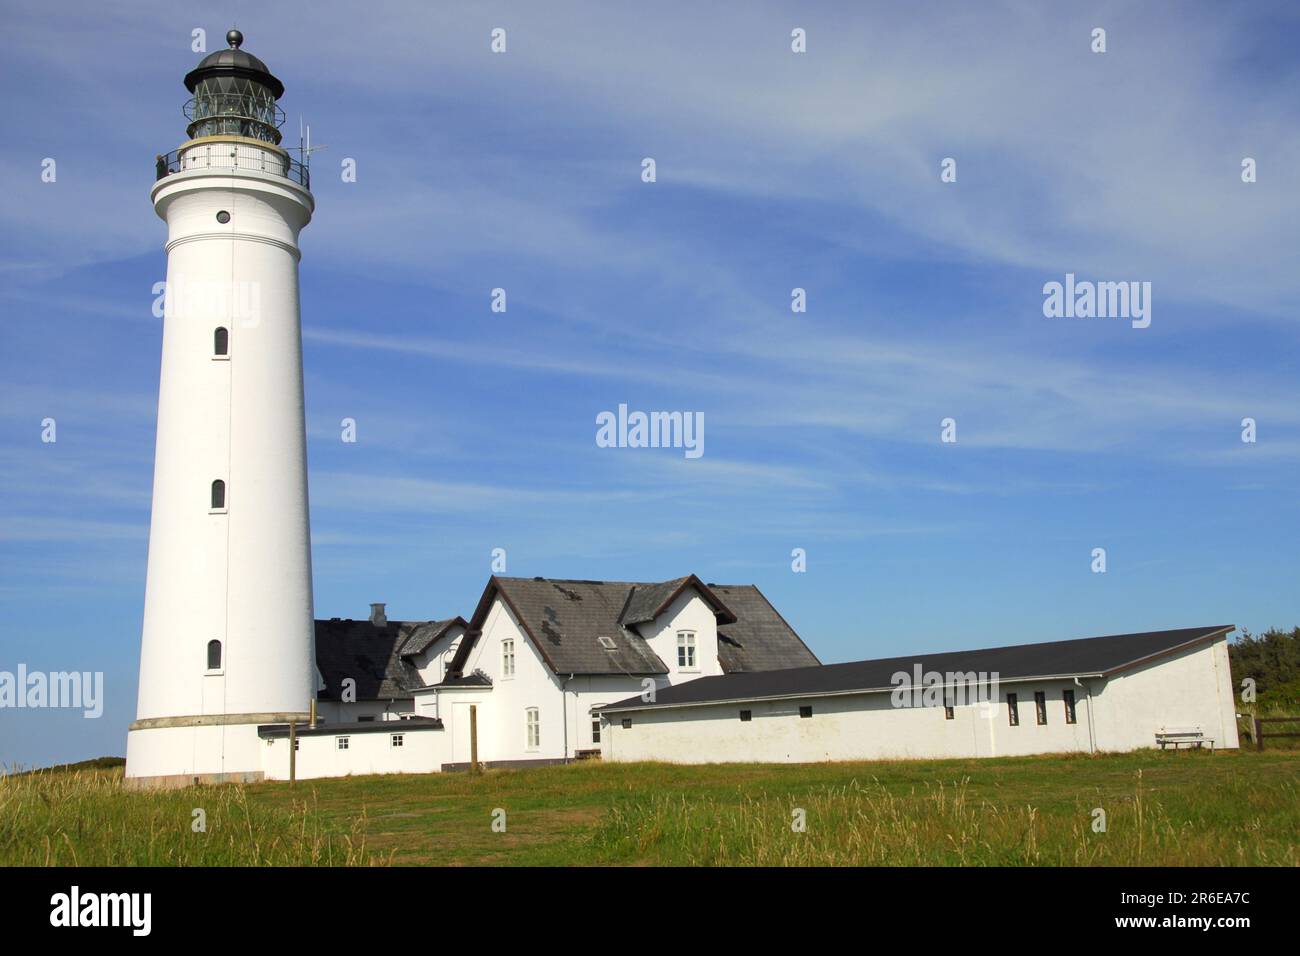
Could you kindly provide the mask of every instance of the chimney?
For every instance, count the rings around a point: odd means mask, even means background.
[[[386,627],[387,621],[384,603],[371,603],[370,623],[379,627]]]

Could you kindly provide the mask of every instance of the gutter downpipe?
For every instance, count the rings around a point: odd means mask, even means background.
[[[1095,727],[1093,717],[1093,699],[1090,685],[1083,683],[1077,676],[1072,679],[1076,685],[1083,688],[1087,695],[1090,754],[1096,754]]]
[[[566,766],[569,761],[568,740],[567,728],[568,724],[567,687],[568,683],[574,679],[576,674],[572,673],[565,680],[562,686],[564,748],[563,761]]]

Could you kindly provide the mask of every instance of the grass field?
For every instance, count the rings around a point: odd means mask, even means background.
[[[0,778],[0,865],[59,865],[600,865],[1300,865],[1300,754],[1289,752],[1184,752],[912,762],[696,766],[588,763],[517,771],[352,778],[140,793],[121,788],[121,768],[60,769]],[[1094,832],[1095,810],[1105,811],[1106,832]],[[497,809],[505,811],[505,832],[492,829]],[[797,809],[804,811],[806,831],[792,829]],[[203,810],[207,830],[195,832],[195,810]]]

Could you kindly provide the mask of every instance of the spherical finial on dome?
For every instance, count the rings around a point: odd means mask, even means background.
[[[232,49],[238,49],[241,45],[244,38],[242,33],[236,29],[231,29],[226,35],[226,40]]]

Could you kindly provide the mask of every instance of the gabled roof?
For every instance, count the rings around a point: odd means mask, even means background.
[[[630,585],[631,590],[620,618],[620,623],[628,626],[651,622],[666,610],[686,588],[693,587],[714,611],[719,623],[730,623],[736,620],[735,615],[717,596],[712,589],[692,574],[683,577],[660,583]]]
[[[658,690],[652,703],[635,696],[599,709],[603,712],[646,710],[654,708],[893,690],[892,676],[900,671],[911,675],[918,664],[923,672],[996,673],[1001,683],[1039,679],[1081,677],[1107,677],[1191,646],[1221,637],[1235,629],[1233,625],[1215,626],[1107,636],[973,650],[914,655],[838,664],[707,677]]]
[[[497,595],[509,607],[551,670],[558,674],[623,674],[635,676],[666,674],[669,669],[638,633],[620,623],[633,583],[492,576],[470,622],[469,631],[448,668],[449,674],[462,672]],[[603,647],[599,637],[611,638],[613,649]]]
[[[463,618],[459,617],[440,621],[389,622],[384,626],[377,626],[368,620],[332,619],[315,621],[315,648],[317,668],[325,685],[318,693],[319,699],[341,700],[343,679],[351,678],[356,681],[356,700],[386,700],[411,697],[414,689],[424,685],[417,670],[409,658],[423,650],[456,623],[464,624]]]
[[[446,633],[452,627],[458,625],[463,628],[468,628],[468,623],[461,616],[446,620],[425,622],[416,627],[400,650],[401,657],[410,658],[419,655]]]
[[[720,657],[723,668],[742,669],[816,664],[818,660],[752,585],[722,586],[706,585],[693,574],[663,582],[628,582],[533,578],[491,577],[468,626],[469,630],[447,672],[462,672],[498,595],[509,608],[552,671],[558,674],[618,674],[640,676],[668,674],[668,668],[639,633],[638,625],[653,621],[687,589],[693,588],[712,609],[720,627],[730,638],[720,638]],[[733,594],[744,613],[738,613],[724,593]],[[602,646],[601,637],[608,638],[613,648]]]

